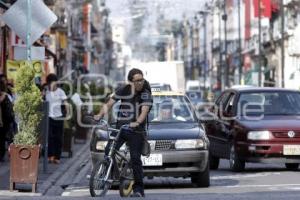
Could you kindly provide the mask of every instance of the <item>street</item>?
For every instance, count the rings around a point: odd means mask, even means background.
[[[145,179],[146,190],[147,198],[180,199],[193,199],[201,197],[208,199],[252,199],[262,196],[261,199],[281,199],[287,195],[289,195],[289,199],[297,199],[300,194],[300,185],[299,180],[300,176],[298,172],[288,171],[281,165],[247,164],[245,173],[234,173],[230,171],[228,161],[222,160],[219,170],[211,171],[211,186],[208,188],[196,188],[190,183],[190,179],[172,178],[163,178]],[[62,196],[77,197],[89,197],[88,180],[84,175],[78,184],[68,186],[62,194]],[[115,187],[107,193],[107,198],[115,198],[119,196],[118,191]],[[90,163],[82,169],[85,170],[90,167]],[[86,171],[87,176],[91,171]]]
[[[273,199],[299,199],[300,191],[300,185],[299,181],[300,175],[298,171],[287,171],[283,165],[267,164],[247,164],[245,172],[239,173],[234,173],[229,170],[229,164],[227,160],[221,160],[219,170],[211,170],[211,186],[208,188],[195,188],[191,183],[189,178],[164,178],[156,177],[153,179],[145,179],[146,199],[216,199]],[[44,196],[33,196],[29,193],[18,196],[0,197],[0,199],[36,200],[39,199],[47,200],[58,199],[92,199],[89,193],[88,178],[91,172],[91,163],[87,145],[83,154],[77,159],[68,172],[61,176],[53,186],[47,192]],[[104,199],[120,199],[118,190],[115,186],[108,193]]]
[[[285,199],[300,200],[300,45],[300,0],[95,0],[0,0],[0,200],[5,199],[23,200],[90,199],[95,195],[94,189],[105,188],[114,179],[127,180],[133,177],[135,182],[133,196],[142,197],[145,191],[146,199],[172,200],[207,199],[265,199],[270,200]],[[93,171],[105,176],[103,185],[91,178],[91,196],[89,186],[93,164],[100,167]],[[120,199],[118,184],[111,188],[103,199]],[[148,170],[145,174],[151,176],[159,175],[186,176],[181,178],[167,177],[144,177],[144,187],[142,167]],[[127,190],[120,190],[128,196],[132,183]]]

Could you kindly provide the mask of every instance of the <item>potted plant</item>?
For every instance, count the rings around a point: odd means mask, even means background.
[[[41,106],[42,102],[42,98],[41,93],[38,87],[36,86],[34,81],[35,75],[34,69],[30,63],[28,63],[20,68],[17,73],[17,78],[15,86],[15,91],[17,95],[17,99],[14,107],[15,113],[19,121],[19,130],[14,139],[13,144],[10,145],[10,155],[11,159],[10,166],[10,188],[11,192],[15,187],[15,183],[28,183],[32,184],[32,192],[36,192],[37,178],[38,173],[39,153],[40,147],[38,144],[38,127],[41,121],[42,117]]]

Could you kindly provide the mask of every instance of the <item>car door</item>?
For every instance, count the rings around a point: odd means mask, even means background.
[[[229,158],[231,145],[232,143],[234,127],[234,120],[236,105],[235,107],[236,101],[236,96],[237,96],[235,92],[230,92],[230,93],[226,102],[224,102],[223,111],[222,109],[221,115],[218,122],[217,127],[219,135],[220,148],[222,149],[222,157],[225,158]]]
[[[221,112],[222,108],[226,103],[230,94],[230,92],[224,91],[226,92],[222,93],[220,97],[216,100],[215,105],[212,111],[213,113],[214,111],[215,115],[214,119],[209,120],[205,123],[207,132],[208,133],[208,137],[210,141],[210,151],[213,156],[219,157],[223,157],[224,155],[223,150],[224,146],[224,142],[222,138],[221,128],[220,121],[222,116]]]

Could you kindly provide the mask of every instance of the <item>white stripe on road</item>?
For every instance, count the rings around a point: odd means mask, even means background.
[[[279,172],[275,172],[273,173],[263,173],[249,174],[245,174],[233,175],[217,176],[213,176],[209,179],[213,180],[230,179],[235,179],[252,178],[261,177],[273,175],[280,175],[280,173]]]
[[[61,196],[70,196],[71,192],[63,192]]]
[[[286,187],[290,186],[291,187],[296,186],[300,186],[300,184],[275,184],[275,185],[273,184],[271,185],[243,185],[227,186],[224,187],[228,188],[245,188],[250,187],[248,188],[253,187]]]

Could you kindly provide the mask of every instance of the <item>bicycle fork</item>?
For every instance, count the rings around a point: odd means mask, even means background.
[[[112,145],[113,148],[112,148],[109,152],[107,159],[109,160],[109,166],[106,174],[104,180],[105,182],[109,182],[111,184],[113,181],[113,179],[109,179],[109,177],[110,177],[113,166],[114,161],[113,161],[112,157],[113,153],[113,150],[112,149],[114,149],[116,144],[115,145],[115,141],[113,141],[111,145]]]
[[[109,182],[111,184],[113,181],[113,179],[109,179],[109,177],[110,177],[113,165],[113,161],[111,157],[107,158],[109,159],[109,166],[106,174],[104,178],[104,182]]]

